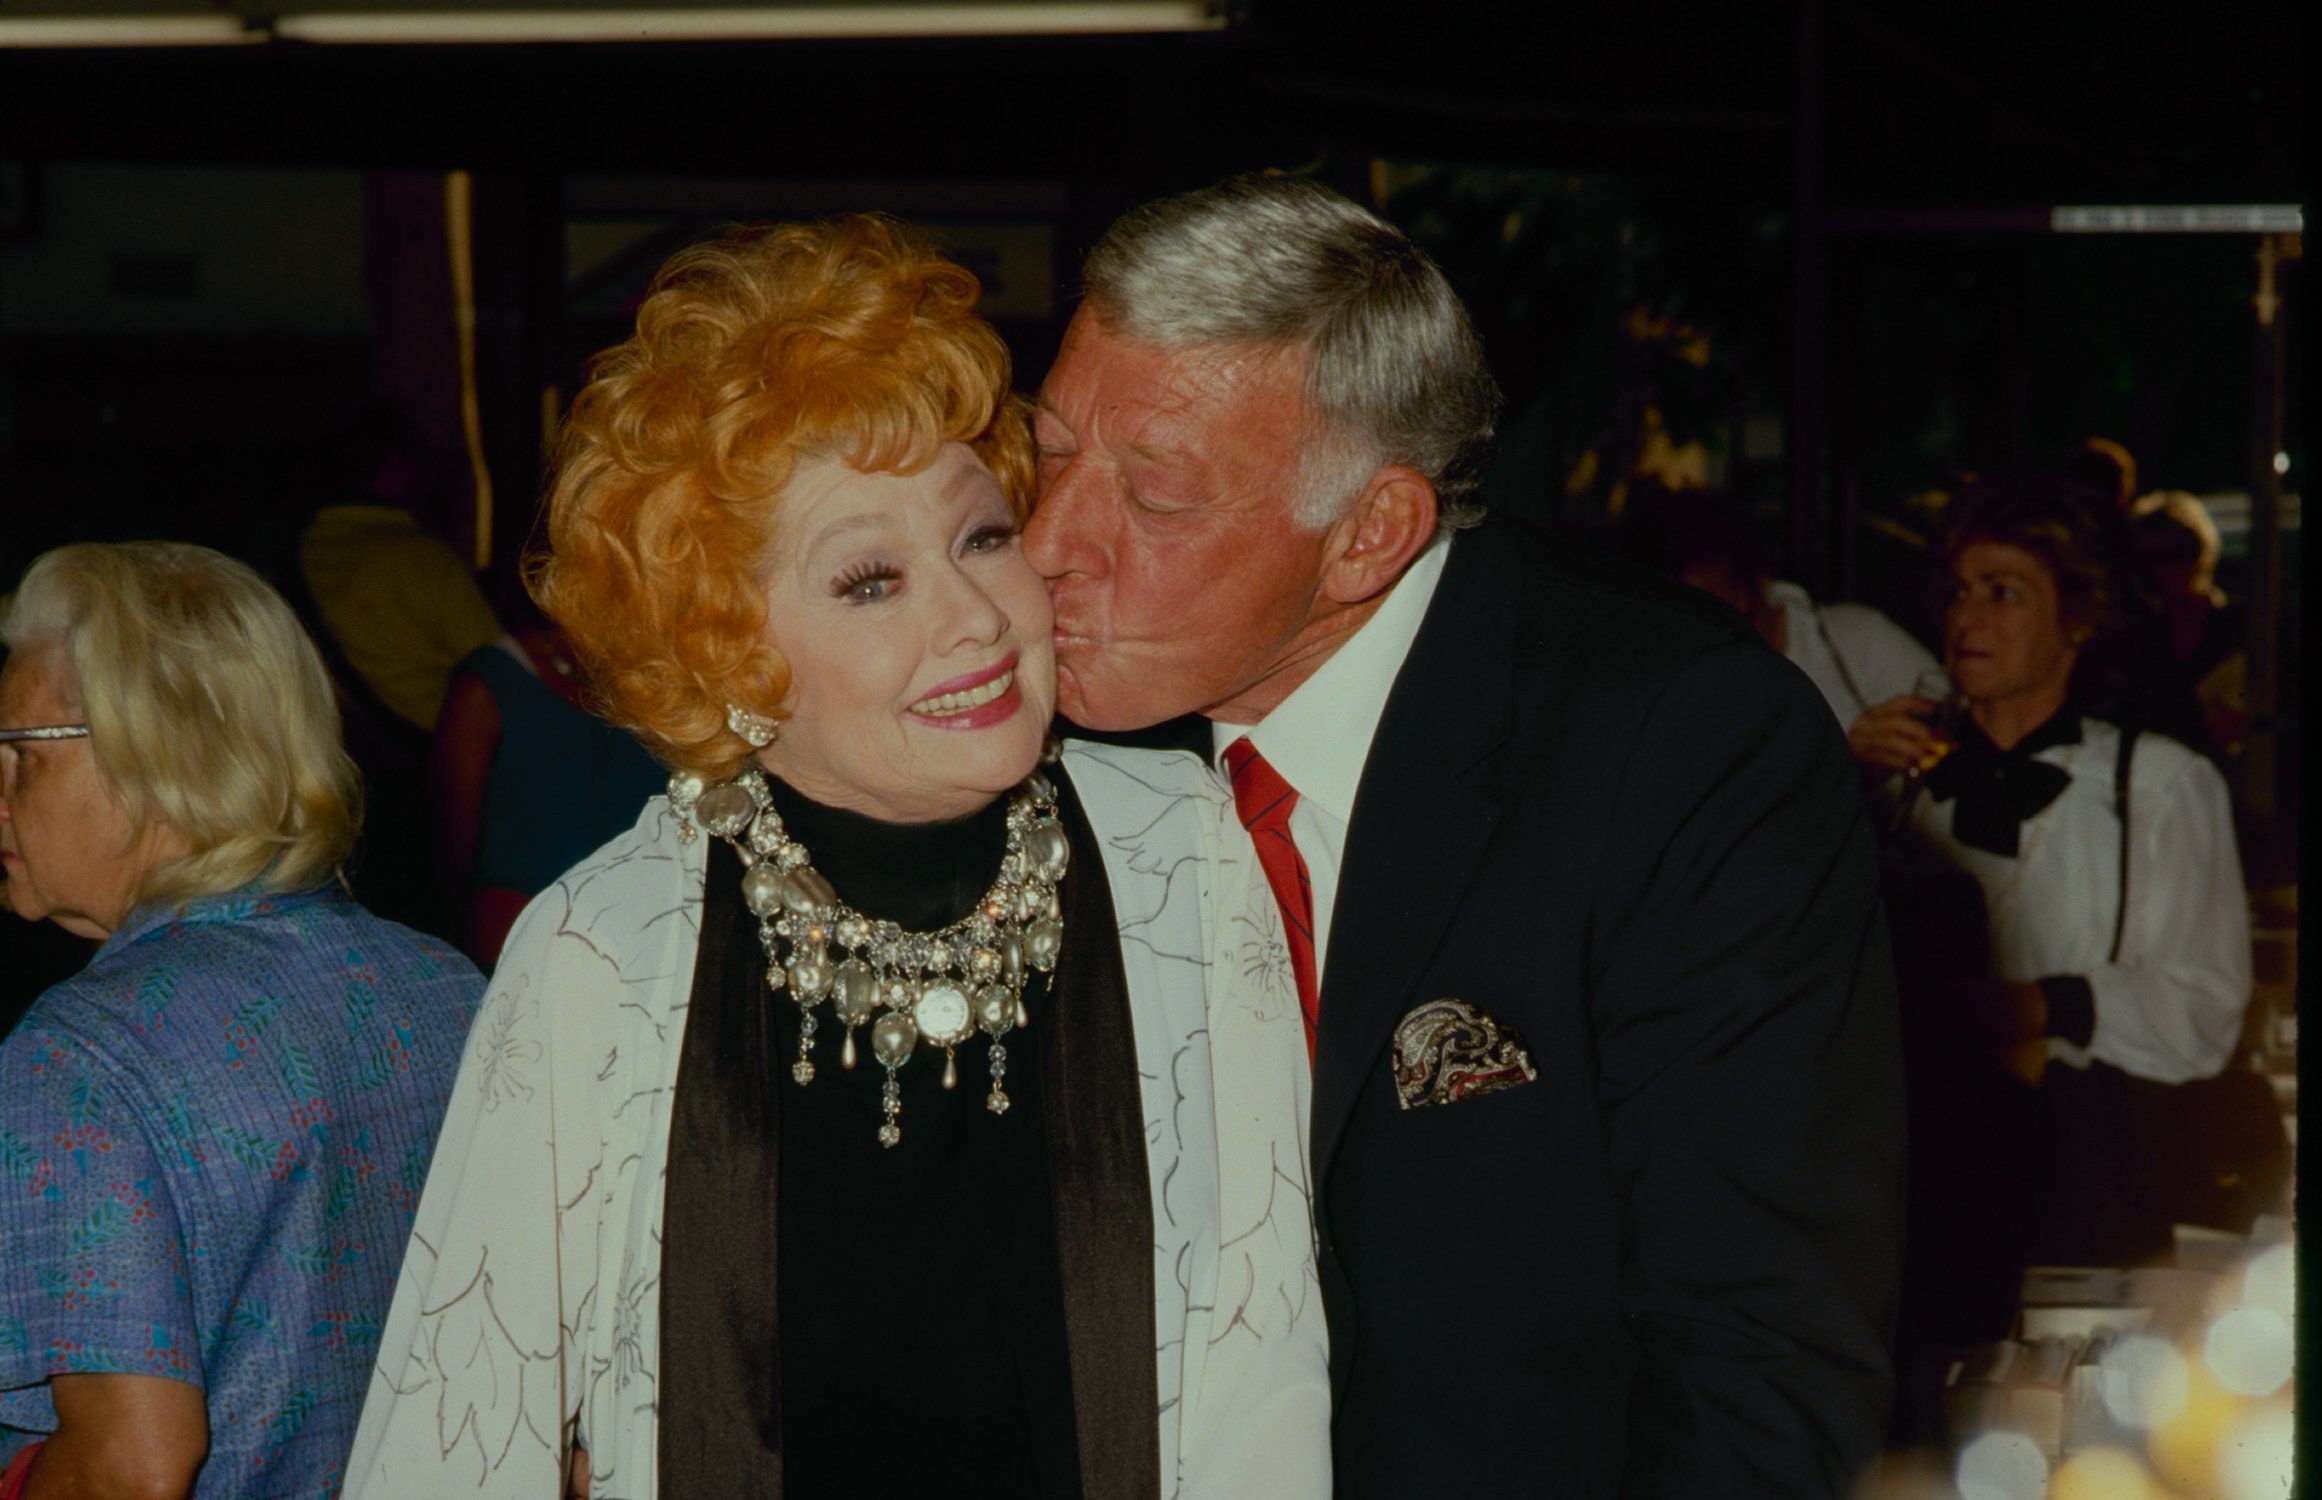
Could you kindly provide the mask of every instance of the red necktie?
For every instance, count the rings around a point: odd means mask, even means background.
[[[1311,886],[1307,867],[1292,838],[1289,821],[1299,796],[1244,736],[1230,744],[1224,753],[1233,784],[1238,817],[1252,836],[1257,855],[1284,918],[1285,935],[1303,1014],[1310,1064],[1314,1056],[1318,1011]]]

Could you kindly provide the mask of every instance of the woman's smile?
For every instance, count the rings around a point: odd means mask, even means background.
[[[1015,688],[1016,669],[1021,653],[1013,651],[989,669],[953,678],[909,706],[908,712],[927,723],[946,729],[976,729],[1003,722],[1021,709],[1023,696]]]

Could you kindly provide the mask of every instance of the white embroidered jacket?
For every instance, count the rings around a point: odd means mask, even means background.
[[[416,1221],[347,1472],[348,1500],[429,1500],[467,1494],[544,1500],[561,1494],[570,1445],[587,1448],[595,1500],[653,1500],[656,1490],[662,1193],[672,1095],[698,940],[707,841],[682,841],[665,799],[652,799],[635,826],[542,892],[515,926],[472,1032]],[[1179,1416],[1198,1394],[1220,1257],[1218,1153],[1207,1006],[1220,928],[1203,902],[1232,802],[1198,757],[1073,744],[1064,761],[1105,854],[1132,1003],[1153,1197],[1161,1494],[1233,1495],[1236,1477],[1179,1454]],[[1296,1180],[1284,1277],[1300,1308],[1317,1321],[1301,1162],[1284,1175]],[[1327,1431],[1299,1447],[1296,1467],[1316,1494],[1328,1493]],[[1279,1299],[1238,1285],[1234,1299],[1259,1307]]]

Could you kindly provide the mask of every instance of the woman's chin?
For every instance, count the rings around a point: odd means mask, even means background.
[[[977,747],[981,754],[921,758],[914,779],[885,785],[863,797],[819,798],[898,822],[945,821],[971,816],[1016,791],[1038,765],[1041,745],[1035,742],[1027,746],[998,744]]]
[[[47,918],[48,912],[26,881],[19,881],[18,874],[22,867],[18,858],[11,854],[0,860],[0,913],[10,914],[29,922],[36,922]]]
[[[920,739],[917,758],[935,776],[994,795],[1013,790],[1037,767],[1047,739],[1048,715],[1034,713],[1027,704],[1003,719],[978,727],[917,723]]]
[[[1038,766],[1041,746],[1036,742],[1025,753],[994,757],[988,773],[975,778],[974,787],[989,798],[1012,794]]]

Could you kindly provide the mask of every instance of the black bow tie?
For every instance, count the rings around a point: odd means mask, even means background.
[[[1962,718],[1956,748],[1927,776],[1927,792],[1938,802],[1956,799],[1951,832],[1958,843],[2009,858],[2019,855],[2021,823],[2049,807],[2071,782],[2065,769],[2034,759],[2042,749],[2081,742],[2083,725],[2077,712],[2066,707],[2006,752],[1996,747],[1970,716]]]

